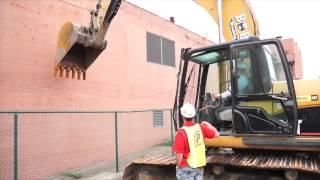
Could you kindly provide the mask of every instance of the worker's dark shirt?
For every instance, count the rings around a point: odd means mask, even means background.
[[[182,129],[179,129],[176,134],[173,146],[173,152],[178,153],[183,153],[183,156],[182,161],[179,167],[188,167],[187,159],[190,152],[190,150],[189,146],[186,132]],[[202,131],[203,137],[206,138],[211,138],[215,137],[215,131],[214,131],[210,129],[205,125],[200,124],[202,125],[200,125]],[[195,122],[191,121],[183,123],[185,124],[182,125],[188,127],[195,125]]]

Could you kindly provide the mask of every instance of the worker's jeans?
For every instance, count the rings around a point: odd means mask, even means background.
[[[177,180],[203,180],[203,170],[204,172],[203,168],[195,168],[186,167],[182,168],[177,168],[176,170],[176,174]]]

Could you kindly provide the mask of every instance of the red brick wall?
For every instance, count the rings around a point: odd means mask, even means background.
[[[55,61],[56,39],[60,27],[65,21],[69,21],[85,25],[89,24],[89,9],[94,8],[96,0],[85,1],[81,0],[26,0],[0,0],[0,91],[0,111],[9,110],[29,110],[33,111],[46,110],[122,110],[172,108],[176,82],[180,49],[186,47],[193,47],[210,44],[207,40],[129,3],[123,3],[107,34],[108,46],[95,63],[88,69],[86,81],[67,79],[53,78],[53,66]],[[84,115],[42,114],[19,115],[19,179],[37,179],[60,172],[66,169],[87,165],[91,163],[114,158],[114,124],[113,115],[84,114]],[[164,115],[164,127],[156,128],[152,126],[152,113],[119,114],[119,146],[121,155],[148,147],[160,142],[170,137],[170,117],[167,111]],[[176,55],[176,67],[170,67],[146,62],[146,31],[156,34],[175,41]],[[1,115],[0,130],[0,179],[12,179],[13,116]]]
[[[148,12],[142,10],[128,3],[123,3],[107,34],[108,46],[95,63],[88,69],[86,81],[53,78],[53,65],[55,60],[56,40],[60,26],[66,21],[70,21],[85,25],[89,22],[89,12],[85,10],[65,4],[61,1],[15,0],[2,0],[0,6],[1,33],[0,50],[0,88],[2,92],[0,105],[0,109],[36,110],[60,109],[66,110],[111,109],[137,109],[166,107],[171,107],[175,91],[176,75],[178,67],[174,68],[146,62],[146,31],[154,33],[175,41],[176,51],[176,60],[178,65],[180,49],[184,47],[203,45],[209,43],[206,40]],[[87,8],[93,8],[96,0],[86,1],[75,0],[70,2],[79,6]]]
[[[283,39],[282,42],[283,46],[287,56],[288,61],[293,65],[290,65],[294,80],[295,79],[301,79],[303,78],[302,63],[301,56],[301,52],[296,42],[291,38],[289,39]]]

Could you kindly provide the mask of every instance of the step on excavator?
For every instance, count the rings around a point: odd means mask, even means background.
[[[244,0],[222,1],[222,16],[224,20],[220,22],[220,32],[224,31],[224,37],[228,42],[197,48],[190,48],[182,49],[173,114],[173,121],[176,130],[183,125],[181,115],[179,110],[185,102],[194,104],[197,110],[195,120],[199,122],[206,121],[211,123],[218,129],[221,137],[212,139],[205,139],[207,151],[207,164],[205,168],[204,179],[287,179],[291,180],[300,179],[320,179],[320,84],[319,80],[307,81],[293,81],[287,59],[280,40],[276,38],[263,40],[250,35],[258,36],[258,26],[248,2]],[[122,1],[120,0],[99,0],[96,9],[91,11],[91,19],[89,27],[81,26],[67,21],[59,31],[55,71],[56,75],[70,77],[75,78],[75,73],[79,78],[85,79],[86,71],[106,47],[105,34]],[[124,170],[123,179],[175,179],[175,157],[158,155],[135,160]],[[203,7],[216,19],[222,18],[217,15],[217,0],[196,0]],[[213,87],[219,87],[219,92],[230,91],[231,96],[227,98],[216,100],[212,98]]]

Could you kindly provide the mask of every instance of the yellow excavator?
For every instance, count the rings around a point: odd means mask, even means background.
[[[221,135],[219,138],[205,140],[207,151],[207,165],[205,169],[205,179],[284,179],[320,179],[320,85],[319,81],[299,81],[293,82],[289,66],[280,39],[273,39],[261,40],[255,36],[259,35],[257,22],[247,0],[196,0],[203,7],[219,22],[221,43],[224,38],[227,42],[194,49],[190,48],[182,49],[176,95],[174,106],[173,121],[176,129],[182,125],[182,120],[179,109],[186,102],[193,103],[197,109],[196,121],[208,121],[218,128]],[[71,77],[85,78],[86,71],[99,55],[106,47],[105,34],[122,1],[120,0],[99,0],[96,9],[91,12],[91,19],[89,27],[82,26],[69,22],[65,23],[59,32],[55,70],[56,75]],[[175,179],[175,158],[171,156],[154,156],[135,160],[126,168],[123,174],[123,179]],[[212,87],[219,87],[219,92],[230,91],[231,97],[214,101],[211,96],[213,92]],[[212,81],[213,77],[219,80]]]
[[[192,103],[197,109],[196,122],[208,121],[218,129],[221,136],[217,138],[205,140],[207,151],[207,164],[205,168],[204,179],[320,179],[320,80],[301,80],[293,81],[287,59],[280,40],[276,39],[261,40],[255,36],[259,36],[258,23],[247,0],[195,0],[199,5],[209,12],[219,25],[220,43],[224,40],[228,42],[199,48],[190,48],[182,49],[176,95],[174,106],[173,121],[176,129],[183,125],[180,109],[185,102]],[[123,179],[175,179],[175,156],[160,156],[147,157],[133,161],[124,171]],[[230,91],[231,97],[213,101],[212,96],[213,91],[212,87],[219,87],[219,92]]]
[[[260,40],[257,36],[244,39],[195,49],[183,49],[175,102],[173,118],[176,128],[182,126],[182,118],[179,110],[185,102],[194,104],[197,109],[196,122],[206,121],[212,123],[219,131],[221,137],[205,140],[207,151],[207,162],[204,175],[205,179],[284,179],[319,179],[320,175],[320,130],[319,121],[320,103],[305,111],[300,111],[297,104],[295,89],[284,50],[279,39],[272,39]],[[134,161],[124,171],[123,179],[175,179],[175,156],[160,156],[147,157]],[[212,86],[209,76],[213,76],[211,72],[219,63],[228,63],[230,68],[229,72],[230,79],[228,83],[232,95],[228,98],[214,101],[211,97],[211,90],[207,88]],[[246,84],[241,77],[246,77]],[[191,85],[194,78],[196,83]]]

